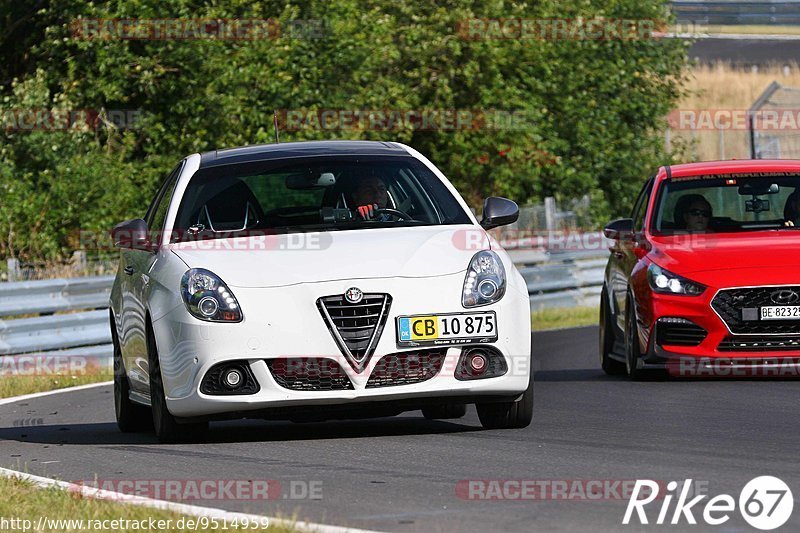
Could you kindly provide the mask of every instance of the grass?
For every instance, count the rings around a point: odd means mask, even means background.
[[[230,521],[225,529],[220,522],[220,528],[201,528],[185,527],[187,520],[197,520],[197,517],[191,517],[173,512],[123,504],[116,502],[85,498],[79,494],[56,488],[43,489],[19,478],[0,478],[0,520],[16,518],[31,521],[33,527],[26,531],[50,532],[102,530],[96,527],[90,528],[85,522],[83,528],[52,524],[41,529],[35,529],[41,516],[51,520],[92,520],[107,521],[123,519],[147,525],[143,528],[137,528],[137,525],[128,523],[128,528],[117,527],[104,529],[111,531],[161,531],[171,533],[190,531],[214,532],[219,531],[235,531]],[[297,530],[284,526],[271,526],[266,529],[247,529],[251,531],[290,532]],[[169,521],[171,527],[151,529],[148,524],[150,519]],[[12,530],[13,524],[6,524],[7,529],[0,522],[0,530]],[[183,527],[179,527],[180,519],[184,519]]]
[[[785,65],[774,65],[752,69],[736,68],[724,63],[713,65],[698,66],[692,70],[686,88],[689,92],[679,103],[676,109],[687,110],[747,110],[774,80],[786,87],[800,88],[800,66],[796,63]],[[694,142],[694,147],[686,152],[685,160],[707,161],[734,158],[747,160],[750,156],[749,145],[749,132],[745,129],[729,130],[697,130],[694,134],[689,130],[672,130],[672,141]],[[800,108],[800,95],[792,107],[796,109]]]
[[[532,330],[537,331],[593,325],[598,324],[598,308],[594,306],[588,306],[584,307],[564,308],[547,309],[531,312],[531,324]]]
[[[741,34],[774,35],[800,35],[800,26],[790,25],[703,25],[696,28],[699,33],[716,34]],[[686,31],[688,28],[679,26],[678,29]]]
[[[93,368],[76,375],[38,376],[0,376],[0,398],[5,398],[28,394],[53,390],[88,384],[109,381],[113,379],[113,374],[111,370],[104,370]]]

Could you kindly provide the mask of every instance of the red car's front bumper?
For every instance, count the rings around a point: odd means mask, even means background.
[[[679,377],[800,377],[800,333],[793,334],[792,330],[800,331],[800,321],[795,321],[797,327],[760,327],[767,333],[735,333],[731,328],[742,330],[742,322],[728,324],[718,311],[720,299],[715,300],[720,289],[708,287],[700,296],[684,296],[659,294],[649,290],[637,304],[637,314],[642,335],[642,367],[666,370],[671,375]],[[774,333],[772,329],[786,332]],[[729,292],[734,288],[721,289]]]

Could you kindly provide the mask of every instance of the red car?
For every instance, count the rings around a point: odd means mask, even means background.
[[[616,220],[605,226],[604,235],[612,241],[611,254],[605,273],[600,312],[600,357],[603,370],[609,374],[625,374],[637,380],[657,374],[679,376],[761,376],[796,377],[800,372],[800,175],[800,160],[744,160],[686,164],[663,167],[642,188],[629,218]]]

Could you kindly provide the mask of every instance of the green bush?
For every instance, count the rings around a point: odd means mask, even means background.
[[[473,1],[422,3],[403,0],[311,0],[297,4],[281,1],[205,3],[183,0],[139,0],[98,3],[85,0],[52,0],[33,15],[30,7],[16,1],[0,5],[0,20],[11,37],[0,43],[0,111],[37,108],[111,110],[139,110],[140,119],[133,129],[118,129],[108,124],[82,131],[1,131],[0,162],[0,254],[31,259],[62,258],[80,244],[75,237],[80,230],[105,231],[119,220],[142,215],[159,182],[177,160],[187,154],[227,146],[273,142],[273,111],[306,109],[429,110],[445,109],[514,111],[525,118],[525,128],[459,131],[284,130],[281,141],[329,138],[394,139],[414,146],[440,166],[474,207],[490,193],[508,196],[520,203],[540,201],[545,195],[565,199],[592,194],[592,215],[597,221],[622,212],[648,173],[669,160],[663,149],[664,117],[680,96],[686,59],[686,42],[668,39],[563,41],[496,39],[466,40],[459,35],[459,22],[475,18],[547,18],[602,17],[634,19],[664,19],[666,1],[611,0],[603,2],[577,0],[533,2]],[[109,19],[174,17],[264,19],[324,21],[324,38],[301,39],[285,34],[273,39],[243,41],[78,39],[71,36],[70,23],[80,17]]]

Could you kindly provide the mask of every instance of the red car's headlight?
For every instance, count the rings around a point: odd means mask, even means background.
[[[653,263],[648,268],[647,274],[649,285],[654,292],[665,294],[684,295],[696,296],[702,294],[706,288],[705,286],[668,271]]]

